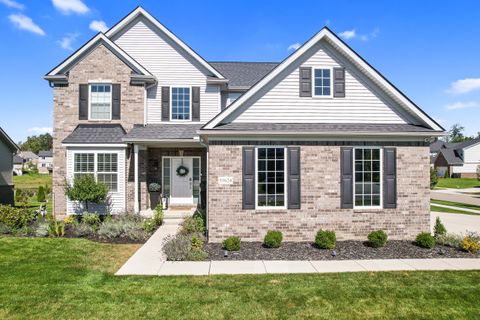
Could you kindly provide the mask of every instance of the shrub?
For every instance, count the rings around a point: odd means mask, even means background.
[[[163,205],[161,204],[157,204],[156,208],[155,206],[155,211],[153,217],[154,221],[156,226],[158,226],[162,225],[164,217],[163,209]]]
[[[12,230],[11,229],[11,228],[6,225],[7,224],[1,223],[0,224],[0,234],[10,234]]]
[[[190,261],[202,261],[206,259],[208,257],[208,253],[201,249],[192,248],[187,254],[185,260]]]
[[[85,223],[80,223],[73,225],[73,234],[77,237],[87,237],[93,235],[95,232],[93,228],[89,225]]]
[[[223,247],[225,250],[232,251],[239,251],[241,246],[241,240],[239,237],[235,236],[230,236],[232,237],[229,237],[223,241]]]
[[[59,222],[55,219],[51,219],[49,222],[48,229],[48,235],[51,237],[63,237],[65,232],[65,225],[63,222]]]
[[[438,183],[438,174],[437,169],[436,169],[432,167],[430,169],[430,189],[433,189]]]
[[[446,228],[445,227],[438,216],[437,216],[434,228],[434,238],[437,239],[441,236],[445,235],[447,232]]]
[[[283,235],[282,232],[275,230],[268,230],[267,233],[264,238],[264,245],[269,248],[276,248],[280,247],[283,239]]]
[[[476,233],[470,232],[463,239],[461,243],[461,245],[462,249],[468,252],[473,253],[477,253],[480,249],[480,235]]]
[[[157,227],[154,219],[152,218],[148,218],[143,221],[143,230],[148,233],[153,233],[153,232],[156,228]]]
[[[203,240],[201,235],[197,234],[195,234],[190,237],[191,243],[192,250],[193,249],[202,249],[204,245],[204,240]]]
[[[83,222],[93,227],[94,228],[98,227],[101,223],[101,221],[100,216],[96,213],[92,213],[84,212],[81,217],[82,222]]]
[[[35,236],[38,237],[47,237],[49,234],[50,223],[47,221],[43,221],[45,220],[41,221],[38,221],[35,223],[33,231]]]
[[[319,230],[316,235],[315,239],[315,243],[319,248],[324,249],[334,249],[336,245],[336,236],[334,231],[324,230]]]
[[[7,205],[0,205],[0,223],[7,225],[11,229],[19,229],[28,225],[34,218],[34,214],[27,209],[23,208],[17,208]]]
[[[146,240],[149,236],[149,234],[143,230],[143,221],[137,219],[135,220],[130,217],[130,215],[126,215],[117,217],[104,221],[100,226],[97,233],[100,238],[105,239],[123,238],[135,241],[141,241]]]
[[[108,186],[101,182],[97,182],[94,176],[90,174],[84,174],[75,177],[72,185],[66,181],[64,187],[65,191],[65,195],[72,201],[76,201],[80,202],[84,204],[84,208],[88,211],[88,203],[95,203],[97,204],[106,201],[108,194]]]
[[[191,250],[191,240],[187,235],[179,234],[173,237],[169,237],[166,241],[163,247],[163,250],[169,261],[185,261],[188,255]]]
[[[388,238],[388,237],[386,233],[382,230],[376,230],[378,231],[373,231],[368,234],[368,241],[370,246],[374,248],[384,247],[387,242]]]
[[[480,182],[480,165],[477,165],[476,170],[476,174],[477,180],[479,180]]]
[[[39,186],[38,188],[37,197],[37,201],[40,202],[45,202],[45,198],[46,198],[45,194],[45,190],[43,186]]]
[[[15,202],[18,204],[27,202],[27,196],[24,191],[23,189],[16,189],[15,192]]]
[[[417,246],[430,249],[434,248],[435,244],[435,240],[433,236],[428,232],[421,232],[421,233],[417,235],[416,240],[415,242]]]
[[[461,235],[456,234],[452,233],[446,233],[446,234],[438,236],[438,238],[436,238],[436,243],[442,245],[448,246],[460,249],[462,248],[461,244],[463,239]]]
[[[68,215],[64,218],[63,222],[67,225],[75,224],[77,222],[77,218],[76,215]]]
[[[184,234],[199,233],[204,234],[205,230],[204,220],[201,216],[195,215],[197,216],[188,217],[184,220],[182,228],[182,233]]]

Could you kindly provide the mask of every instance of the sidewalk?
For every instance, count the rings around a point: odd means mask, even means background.
[[[448,201],[455,202],[464,203],[474,205],[480,205],[480,195],[473,195],[469,194],[461,193],[461,191],[465,192],[465,189],[445,189],[441,190],[431,190],[431,197],[432,199]],[[476,190],[476,192],[480,192],[480,190]]]
[[[274,274],[297,273],[323,273],[356,272],[397,271],[438,270],[480,270],[480,259],[458,259],[445,258],[441,259],[392,259],[370,260],[343,260],[319,261],[209,261],[193,262],[195,261],[176,262],[166,261],[161,263],[160,268],[156,270],[152,269],[149,273],[142,269],[142,273],[127,273],[128,274],[169,276],[178,275],[214,275],[227,274],[231,275],[236,274]],[[117,272],[117,275],[126,274]]]
[[[475,214],[479,214],[480,216],[480,210],[476,210],[467,208],[458,207],[454,206],[446,205],[435,203],[431,203],[432,206],[447,208],[457,210],[471,213]]]

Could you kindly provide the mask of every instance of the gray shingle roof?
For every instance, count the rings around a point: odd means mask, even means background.
[[[16,144],[7,134],[0,126],[0,140],[4,141],[9,148],[13,151],[18,151],[19,149],[19,148]]]
[[[253,131],[273,131],[296,132],[323,132],[327,133],[332,132],[377,132],[381,133],[396,132],[404,133],[411,132],[434,132],[434,130],[420,126],[408,124],[386,124],[340,123],[231,123],[222,125],[216,127],[215,130]]]
[[[229,80],[229,88],[241,87],[244,88],[249,88],[261,79],[280,63],[273,62],[210,62],[211,65]]]
[[[125,135],[125,131],[120,124],[81,124],[76,127],[74,131],[62,141],[62,143],[77,144],[86,144],[84,143],[100,144],[123,143],[122,139]]]
[[[124,142],[147,141],[156,140],[189,139],[193,139],[193,137],[198,136],[197,130],[201,128],[202,124],[149,124],[145,126],[141,125],[135,125],[134,127],[123,139]]]
[[[40,152],[39,150],[38,156],[41,157],[52,157],[53,155],[53,154],[52,150],[44,151],[46,150],[41,150]]]
[[[23,164],[24,159],[20,156],[18,155],[14,155],[13,158],[13,164]]]
[[[437,158],[441,153],[449,165],[461,165],[463,164],[463,160],[462,159],[459,155],[457,151],[452,149],[441,149]]]
[[[471,146],[475,144],[480,143],[480,138],[476,138],[476,139],[469,140],[459,143],[455,145],[455,149],[463,149]]]

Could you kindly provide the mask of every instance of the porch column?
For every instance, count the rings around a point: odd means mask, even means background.
[[[138,158],[139,152],[139,146],[136,144],[134,144],[134,211],[135,213],[139,213],[139,156]]]

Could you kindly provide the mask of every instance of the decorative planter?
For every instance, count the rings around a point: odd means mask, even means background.
[[[161,193],[159,192],[150,192],[150,205],[151,209],[155,209],[155,207],[160,203],[161,197],[160,199]]]

